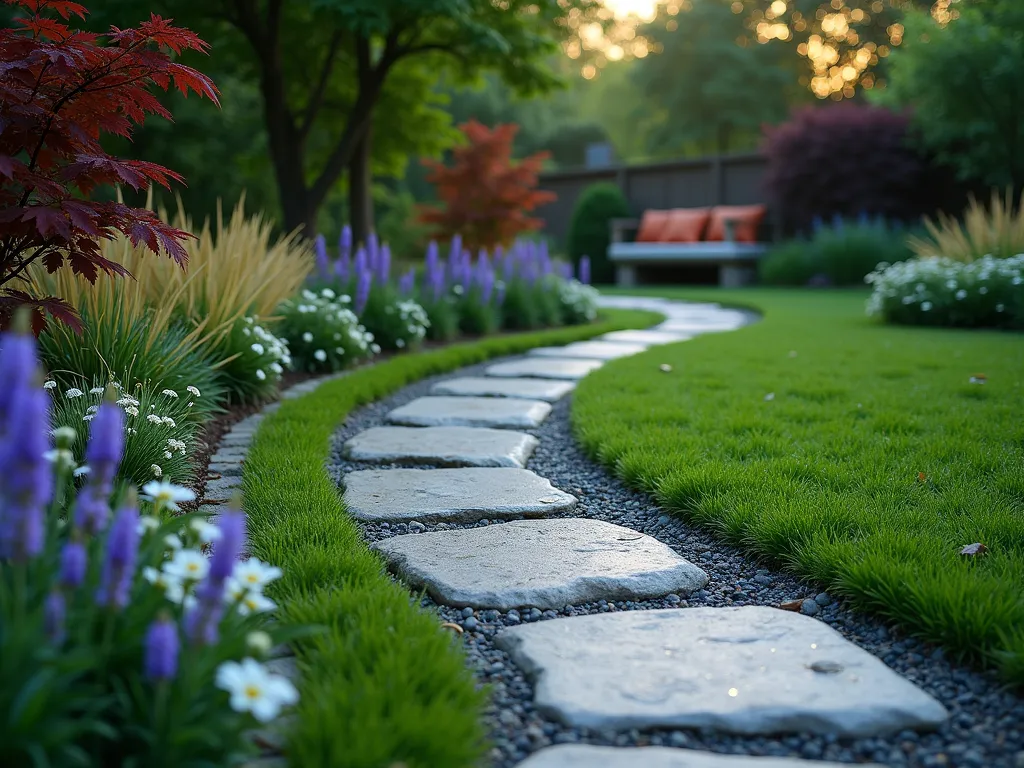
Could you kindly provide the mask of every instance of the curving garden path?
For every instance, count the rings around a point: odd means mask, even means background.
[[[345,503],[396,575],[414,588],[425,590],[450,629],[460,634],[482,680],[493,685],[495,703],[488,714],[495,764],[528,768],[650,766],[657,768],[792,768],[835,765],[815,758],[899,766],[1009,766],[1021,763],[1019,730],[1005,743],[1006,723],[1023,714],[1019,699],[996,692],[978,706],[959,706],[988,684],[981,676],[955,668],[914,641],[893,639],[886,628],[849,612],[787,576],[762,570],[707,535],[651,510],[598,469],[583,470],[568,430],[566,396],[580,378],[613,359],[706,333],[735,330],[752,319],[745,313],[704,305],[623,297],[603,299],[607,306],[661,311],[667,320],[648,331],[624,331],[475,368],[414,386],[353,416],[336,436],[336,476],[345,489]],[[995,750],[983,731],[1003,734]],[[796,597],[797,612],[777,608]]]

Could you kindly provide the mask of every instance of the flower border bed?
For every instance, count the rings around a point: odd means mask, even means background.
[[[607,309],[597,323],[455,344],[439,350],[401,356],[327,382],[301,398],[281,401],[280,407],[261,422],[244,464],[243,485],[251,554],[281,566],[286,574],[273,591],[283,623],[323,625],[327,630],[295,641],[301,702],[285,750],[291,764],[305,767],[385,766],[400,762],[408,766],[471,766],[484,754],[485,742],[479,716],[485,695],[477,689],[461,653],[439,627],[435,616],[419,608],[405,589],[394,582],[361,538],[357,525],[346,515],[340,494],[325,468],[331,433],[354,408],[378,399],[418,379],[543,345],[560,345],[621,329],[646,327],[658,321],[658,313]]]

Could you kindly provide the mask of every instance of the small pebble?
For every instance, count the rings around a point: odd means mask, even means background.
[[[802,601],[800,608],[800,612],[809,616],[813,616],[819,613],[820,607],[816,601],[812,599],[806,599]]]
[[[462,609],[462,616],[466,618],[473,616],[474,612],[472,607],[467,606]]]
[[[829,605],[833,602],[831,597],[827,593],[823,592],[815,596],[814,600],[819,606],[824,607]]]
[[[479,625],[478,621],[474,616],[470,616],[461,623],[464,629],[468,631],[472,631],[476,630]]]

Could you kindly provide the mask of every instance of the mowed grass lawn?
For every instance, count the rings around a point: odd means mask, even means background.
[[[917,636],[940,644],[960,658],[1000,667],[1006,681],[1024,687],[1024,335],[886,326],[864,316],[864,291],[664,290],[643,293],[758,308],[763,320],[736,332],[710,334],[614,362],[586,378],[574,393],[573,426],[584,448],[630,484],[652,493],[667,510],[719,532],[725,538],[828,587],[861,608],[889,618]],[[988,553],[975,557],[960,556],[962,546],[983,543]],[[985,374],[987,384],[968,383],[974,374]]]

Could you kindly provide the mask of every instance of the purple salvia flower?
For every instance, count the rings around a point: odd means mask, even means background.
[[[586,285],[589,285],[591,281],[591,262],[589,256],[583,255],[580,259],[578,267],[578,278],[580,282]]]
[[[454,266],[461,257],[463,249],[461,235],[455,234],[451,240],[449,254],[448,258],[449,266]]]
[[[350,278],[351,264],[351,258],[349,254],[345,253],[335,262],[334,269],[334,275],[338,282],[343,284],[347,284]]]
[[[479,284],[481,300],[482,304],[488,304],[492,297],[494,286],[494,272],[489,268],[479,272]]]
[[[223,603],[226,581],[231,575],[244,546],[246,531],[245,515],[236,509],[229,509],[218,518],[220,534],[210,561],[210,567],[206,577],[196,590],[197,604],[186,614],[185,632],[192,642],[211,644],[217,641],[219,624],[223,615]]]
[[[179,651],[179,641],[177,627],[167,616],[162,616],[150,625],[145,638],[144,665],[145,676],[152,681],[170,680],[174,678],[177,671]]]
[[[139,512],[132,506],[126,506],[119,511],[112,524],[108,536],[100,586],[97,592],[96,601],[100,606],[118,609],[124,608],[127,604],[135,568],[139,541],[138,526]]]
[[[414,268],[410,268],[399,280],[398,289],[400,296],[405,297],[411,296],[415,290],[415,285],[416,273]]]
[[[124,414],[115,403],[103,401],[90,425],[90,435],[85,454],[86,465],[90,467],[89,482],[76,499],[74,511],[74,524],[91,536],[105,529],[109,515],[109,499],[124,450]]]
[[[360,275],[369,270],[370,266],[366,249],[362,245],[357,249],[354,261],[354,276],[357,282],[359,279]]]
[[[372,274],[369,270],[365,270],[357,275],[357,281],[355,301],[353,309],[356,314],[360,315],[366,307],[369,297],[372,284]]]
[[[380,257],[380,245],[376,233],[371,231],[367,237],[366,249],[367,253],[368,265],[371,270],[377,271]]]
[[[439,267],[439,249],[436,241],[431,240],[428,244],[425,259],[425,268],[428,275],[430,274]]]
[[[35,385],[38,368],[35,347],[35,341],[31,334],[9,331],[0,334],[0,439],[10,432],[10,421],[12,413],[12,401],[16,393]]]
[[[51,643],[58,645],[62,644],[66,636],[66,605],[64,595],[58,591],[52,591],[45,600],[43,609],[44,627],[47,637]]]
[[[559,276],[563,279],[568,281],[573,279],[573,269],[571,263],[560,262],[559,265]]]
[[[330,260],[327,250],[325,238],[321,235],[317,235],[314,242],[315,262],[317,274],[321,279],[326,279],[330,273]]]
[[[385,243],[381,246],[378,258],[376,273],[377,280],[382,284],[386,283],[390,277],[391,253],[389,245]]]
[[[46,507],[53,494],[53,471],[45,456],[50,447],[48,437],[50,426],[50,397],[35,381],[26,384],[19,384],[10,401],[10,435],[0,445],[0,509],[4,515],[0,523],[0,556],[11,557],[23,561],[33,558],[43,550]]]
[[[339,258],[348,260],[351,256],[353,240],[351,225],[345,224],[342,229],[339,238]]]
[[[81,542],[73,540],[67,542],[62,548],[60,558],[60,574],[59,579],[61,586],[68,588],[75,588],[81,585],[85,578],[87,567],[87,555],[85,547]]]

